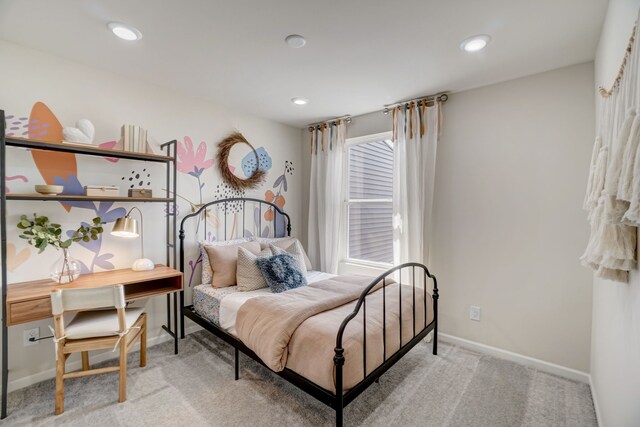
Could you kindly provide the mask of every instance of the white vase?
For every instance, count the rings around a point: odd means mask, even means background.
[[[50,277],[54,281],[61,284],[69,283],[78,278],[81,271],[80,263],[69,255],[69,249],[63,249],[63,255],[53,264]]]

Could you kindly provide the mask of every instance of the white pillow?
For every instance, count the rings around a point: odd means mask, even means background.
[[[211,284],[212,282],[213,271],[211,267],[209,258],[208,254],[205,249],[205,246],[224,246],[237,244],[255,240],[255,238],[251,237],[244,238],[231,240],[215,241],[212,242],[208,241],[200,241],[199,243],[200,253],[202,265],[202,277],[201,284]]]
[[[257,290],[268,286],[266,281],[256,261],[259,258],[271,256],[275,254],[270,247],[263,250],[257,255],[242,247],[238,247],[236,278],[237,291],[243,292]]]
[[[299,240],[293,237],[286,237],[282,238],[255,238],[255,240],[259,242],[262,250],[268,246],[268,244],[272,244],[282,249],[285,249],[295,242],[299,242]],[[309,258],[304,250],[304,247],[300,243],[300,247],[305,260],[306,270],[310,271],[312,270],[312,266]],[[301,270],[305,272],[305,269]]]
[[[304,251],[300,242],[295,240],[291,245],[284,249],[283,249],[272,244],[268,245],[269,249],[273,252],[273,255],[277,255],[287,253],[293,256],[296,260],[298,264],[299,268],[301,272],[306,272],[307,270],[306,264],[304,256]]]

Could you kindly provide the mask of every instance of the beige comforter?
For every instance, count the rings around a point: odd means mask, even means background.
[[[287,367],[331,392],[335,391],[335,372],[333,360],[337,332],[342,321],[354,310],[357,300],[365,287],[371,283],[371,278],[363,276],[338,276],[283,293],[253,298],[244,303],[238,311],[236,322],[236,332],[245,345],[255,352],[267,366],[277,372]],[[422,282],[414,286],[400,285],[387,279],[386,294],[386,356],[390,356],[399,349],[401,334],[403,345],[413,338],[414,328],[412,324],[413,313],[415,308],[415,333],[419,333],[425,326],[424,311],[424,295]],[[366,299],[367,375],[383,362],[383,290],[380,282],[375,290]],[[364,378],[363,351],[363,309],[346,327],[342,346],[345,350],[344,391],[348,390]],[[427,324],[433,320],[432,300],[427,292]],[[400,292],[402,296],[402,334],[400,330]]]

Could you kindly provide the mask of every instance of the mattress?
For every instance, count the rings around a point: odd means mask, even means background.
[[[193,292],[193,300],[194,310],[202,317],[229,333],[236,335],[235,329],[235,325],[237,313],[240,308],[245,302],[254,297],[273,294],[269,288],[264,288],[253,291],[245,292],[241,292],[237,291],[237,286],[233,286],[222,288],[214,288],[209,284],[202,284],[194,287]],[[336,275],[317,271],[309,271],[307,274],[307,282],[312,283],[333,277]]]

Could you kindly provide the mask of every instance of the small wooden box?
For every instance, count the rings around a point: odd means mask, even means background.
[[[115,186],[84,186],[86,196],[103,197],[115,197],[119,196],[119,187]]]
[[[128,192],[128,197],[143,198],[152,198],[152,190],[150,189],[129,189]]]

